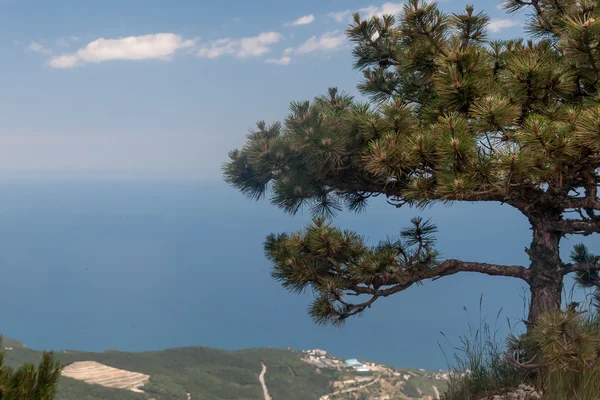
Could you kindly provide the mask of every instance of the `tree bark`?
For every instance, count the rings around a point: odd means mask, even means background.
[[[535,323],[541,315],[549,311],[560,310],[561,306],[561,299],[563,284],[564,267],[560,257],[559,248],[560,239],[562,235],[560,233],[534,226],[533,239],[528,252],[530,259],[530,281],[531,299],[528,320],[530,324]]]

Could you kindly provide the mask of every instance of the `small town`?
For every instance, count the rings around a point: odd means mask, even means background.
[[[327,351],[319,349],[302,351],[305,355],[302,360],[320,369],[335,369],[349,374],[341,374],[349,378],[334,382],[335,392],[321,397],[320,400],[330,400],[354,398],[361,393],[368,393],[367,400],[390,400],[395,398],[386,393],[390,388],[403,389],[412,384],[411,380],[419,379],[421,388],[423,381],[429,382],[431,387],[430,393],[425,392],[419,388],[415,388],[414,396],[402,398],[420,398],[430,400],[440,399],[440,391],[444,388],[449,377],[449,371],[427,371],[423,369],[413,370],[394,368],[381,364],[360,361],[355,358],[345,359],[339,358],[327,353]]]
[[[373,363],[369,364],[364,364],[355,359],[348,359],[344,361],[327,354],[325,350],[314,349],[305,351],[307,355],[303,360],[320,368],[335,368],[340,369],[344,368],[348,369],[352,369],[357,372],[369,372],[382,369],[383,368]]]

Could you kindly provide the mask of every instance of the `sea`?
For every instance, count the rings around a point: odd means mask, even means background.
[[[500,339],[518,326],[525,313],[527,291],[517,279],[462,273],[420,285],[376,302],[373,307],[339,327],[315,325],[306,312],[314,295],[289,293],[270,277],[271,264],[264,257],[262,244],[268,233],[300,231],[312,218],[307,210],[292,217],[271,204],[268,198],[252,201],[220,181],[161,182],[139,181],[56,181],[0,181],[0,333],[36,349],[103,351],[107,350],[142,351],[187,346],[205,346],[230,350],[261,347],[300,349],[323,349],[337,356],[382,362],[401,367],[432,369],[447,369],[464,336],[468,337],[486,321]],[[357,230],[370,244],[397,234],[415,216],[430,218],[438,225],[438,247],[443,257],[503,264],[527,264],[524,248],[529,245],[531,233],[526,219],[512,208],[495,204],[436,205],[425,210],[397,208],[377,197],[363,213],[342,212],[333,220],[340,228]],[[574,241],[566,241],[562,248],[565,255]]]

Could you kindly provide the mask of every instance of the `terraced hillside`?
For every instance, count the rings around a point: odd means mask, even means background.
[[[107,387],[135,391],[133,392],[144,393],[140,388],[147,384],[150,378],[150,375],[109,367],[93,361],[84,361],[80,362],[76,362],[65,367],[62,373],[63,376],[81,381],[90,384],[95,384]]]

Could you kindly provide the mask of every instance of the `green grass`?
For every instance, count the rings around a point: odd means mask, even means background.
[[[441,396],[441,400],[467,400],[475,397],[491,395],[502,392],[507,388],[515,388],[527,381],[528,375],[519,371],[505,359],[506,347],[496,336],[498,322],[502,309],[498,312],[494,325],[490,325],[482,315],[482,298],[480,299],[479,320],[475,326],[470,318],[468,326],[469,334],[461,337],[459,346],[455,348],[456,352],[453,356],[453,363],[450,367],[451,372],[447,387]]]
[[[517,337],[510,335],[505,345],[497,340],[489,324],[482,322],[475,331],[469,323],[470,335],[462,338],[461,343],[455,356],[451,377],[447,389],[442,396],[442,400],[466,400],[484,397],[506,392],[516,388],[523,383],[534,387],[543,394],[543,400],[600,400],[600,315],[593,311],[575,312],[571,310],[563,312],[552,312],[541,316],[533,327],[524,334]],[[514,355],[519,355],[519,360],[514,360]],[[513,358],[509,363],[507,357]]]

